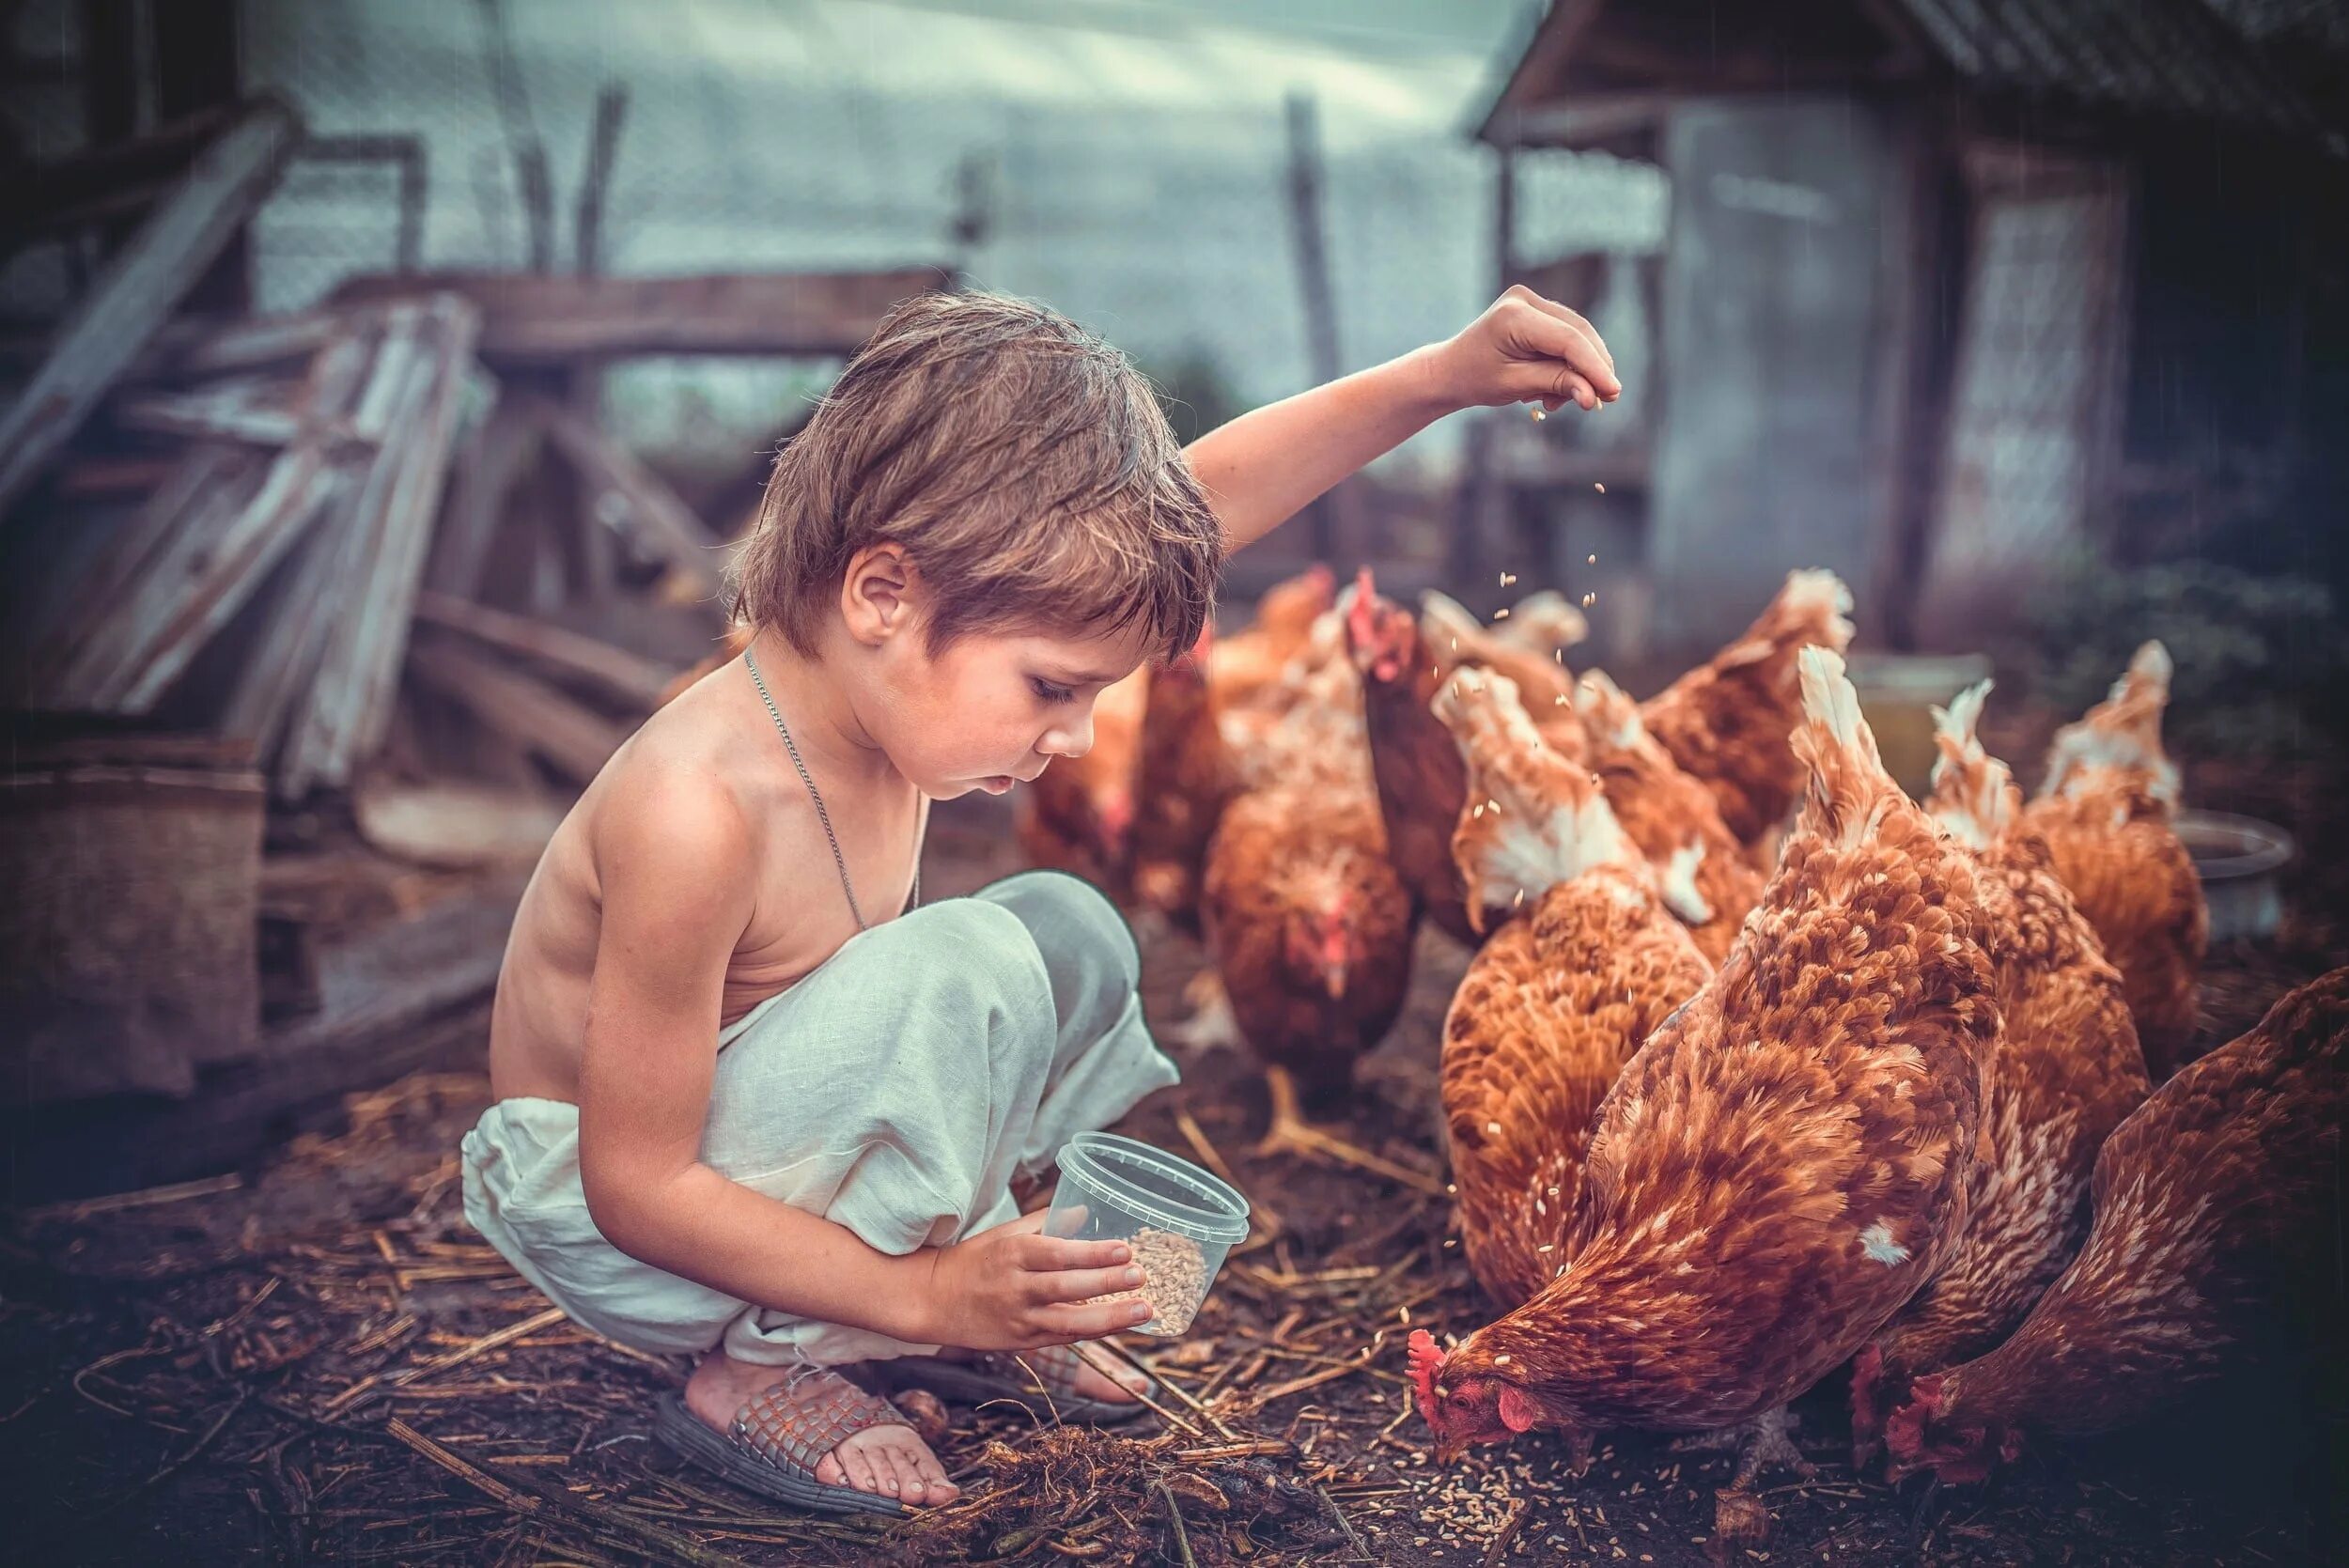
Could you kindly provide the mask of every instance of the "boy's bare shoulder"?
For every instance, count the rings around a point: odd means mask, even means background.
[[[690,732],[659,724],[659,715],[608,763],[597,785],[598,800],[589,826],[590,848],[602,880],[639,875],[692,890],[704,899],[737,885],[746,896],[751,891],[757,834],[739,784],[713,751],[695,743]]]

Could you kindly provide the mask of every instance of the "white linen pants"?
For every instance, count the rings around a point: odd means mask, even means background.
[[[1139,1004],[1139,952],[1122,916],[1096,888],[1057,872],[1031,872],[910,912],[856,935],[818,969],[722,1032],[701,1158],[723,1177],[836,1222],[892,1256],[951,1242],[1017,1217],[1010,1180],[1044,1170],[1071,1135],[1106,1126],[1179,1074],[1148,1034]],[[520,1272],[584,1327],[651,1354],[697,1355],[718,1345],[745,1362],[834,1364],[937,1351],[872,1331],[763,1309],[637,1261],[606,1241],[588,1214],[579,1172],[577,1107],[526,1096],[493,1104],[462,1142],[466,1216]]]

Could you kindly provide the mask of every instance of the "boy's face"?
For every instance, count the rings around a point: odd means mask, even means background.
[[[1112,635],[972,634],[959,638],[933,658],[918,635],[894,639],[883,661],[882,711],[864,716],[894,765],[926,794],[935,799],[951,799],[976,788],[998,794],[1039,775],[1055,756],[1081,756],[1093,744],[1092,708],[1102,689],[1138,669],[1149,649],[1145,634],[1139,629]]]

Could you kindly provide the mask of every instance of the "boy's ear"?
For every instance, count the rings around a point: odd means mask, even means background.
[[[849,634],[861,643],[875,646],[910,625],[917,591],[915,574],[900,545],[883,544],[862,550],[852,558],[843,579],[840,605]]]

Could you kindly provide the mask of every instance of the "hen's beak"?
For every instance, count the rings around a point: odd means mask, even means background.
[[[1449,1434],[1439,1433],[1433,1451],[1436,1464],[1439,1467],[1449,1467],[1459,1459],[1470,1445]]]
[[[1342,959],[1324,964],[1324,982],[1329,996],[1332,1001],[1342,999],[1346,992],[1348,977],[1347,964]]]

